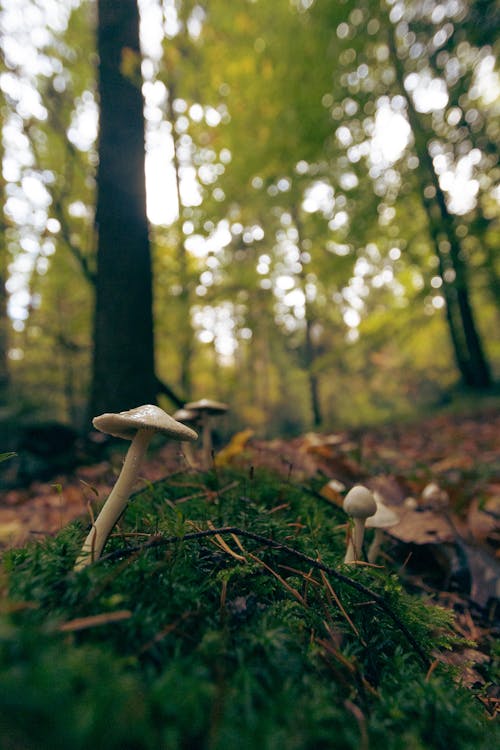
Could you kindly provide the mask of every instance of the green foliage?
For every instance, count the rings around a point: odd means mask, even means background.
[[[0,623],[0,657],[2,668],[0,683],[0,729],[2,733],[2,747],[6,750],[21,748],[63,750],[69,747],[83,750],[87,748],[154,748],[154,743],[149,724],[149,709],[143,696],[139,679],[128,667],[126,662],[106,653],[104,649],[86,645],[76,648],[46,629],[18,628],[4,619]]]
[[[267,434],[294,433],[321,422],[324,426],[375,421],[435,403],[458,380],[443,299],[448,288],[452,299],[457,289],[446,247],[454,236],[470,272],[464,277],[482,337],[498,326],[500,292],[498,247],[498,71],[495,40],[488,38],[490,3],[467,2],[460,6],[407,1],[397,4],[380,0],[235,2],[178,0],[169,4],[160,58],[146,64],[150,142],[171,133],[175,168],[182,206],[171,226],[154,226],[155,336],[158,374],[183,398],[211,394],[232,403],[238,426],[250,426]],[[94,196],[96,156],[92,137],[95,118],[95,4],[85,1],[62,8],[59,26],[45,23],[40,4],[18,0],[27,22],[42,26],[30,36],[42,41],[26,56],[37,64],[25,67],[5,49],[4,156],[10,165],[1,188],[7,209],[0,277],[9,281],[9,294],[26,289],[32,298],[13,331],[0,298],[0,330],[8,334],[10,382],[12,400],[30,400],[42,414],[49,400],[58,417],[82,427],[91,369],[93,284],[95,280]],[[463,173],[467,190],[476,191],[468,208],[455,209],[452,199],[465,194],[461,187],[442,189],[450,222],[438,217],[433,237],[429,230],[440,201],[427,199],[441,179],[444,186]],[[416,126],[409,122],[409,102],[420,98],[425,87],[442,93],[439,105],[420,101]],[[38,207],[27,199],[24,180],[33,180],[47,192],[46,206]],[[33,114],[11,92],[27,90],[40,105]],[[500,358],[500,345],[487,339],[487,351],[494,370]],[[394,133],[395,148],[380,123],[380,113],[399,117],[399,126],[389,119],[385,130]],[[12,39],[21,46],[30,34],[13,23]],[[11,213],[16,201],[27,202],[29,217]],[[394,34],[399,52],[395,59],[387,42]],[[199,198],[183,189],[195,179]],[[397,78],[397,59],[409,89]],[[400,137],[405,122],[411,125],[406,141]],[[165,204],[180,196],[165,194]]]
[[[71,570],[84,535],[80,524],[73,524],[51,539],[6,553],[3,566],[8,591],[0,631],[0,726],[13,747],[36,748],[223,748],[229,743],[242,748],[328,748],[332,746],[354,750],[368,740],[370,748],[482,748],[493,744],[494,731],[471,694],[458,686],[449,670],[439,666],[428,679],[421,658],[453,644],[449,613],[405,593],[396,575],[369,566],[342,566],[344,542],[341,511],[294,485],[265,472],[249,475],[230,471],[203,476],[178,474],[135,495],[117,533],[109,540],[106,558],[76,574]],[[233,536],[196,536],[210,525],[238,527],[261,537]],[[420,657],[402,628],[407,628],[421,652]],[[317,559],[327,568],[322,572],[313,565]],[[284,543],[282,549],[263,539]]]

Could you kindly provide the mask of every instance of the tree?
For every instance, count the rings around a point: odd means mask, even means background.
[[[139,14],[136,0],[99,0],[97,41],[99,60],[98,85],[100,108],[99,157],[96,220],[98,239],[93,368],[90,410],[92,414],[126,409],[141,404],[155,401],[157,390],[154,368],[151,256],[146,213],[143,97],[141,91],[141,55],[139,43]]]
[[[4,175],[0,174],[0,281],[0,406],[6,404],[9,381],[8,352],[8,341],[9,321],[7,311],[7,292],[6,285],[8,269],[7,256],[6,229],[6,222],[3,210],[5,199],[5,186],[3,176]],[[0,172],[3,165],[3,149],[2,134],[0,131]]]
[[[406,101],[408,119],[412,130],[415,150],[419,160],[419,170],[422,175],[422,200],[428,218],[429,230],[438,260],[440,273],[442,277],[448,325],[458,368],[465,385],[473,388],[480,389],[491,386],[491,373],[477,326],[470,297],[465,254],[455,230],[453,217],[448,208],[445,195],[436,172],[429,149],[429,145],[432,135],[428,134],[410,94],[405,91],[405,72],[402,54],[397,48],[396,34],[389,19],[387,22],[388,44],[399,90]],[[442,252],[443,239],[449,252]]]
[[[339,61],[347,67],[334,81],[349,95],[340,106],[349,100],[355,116],[340,118],[349,161],[364,162],[358,149],[365,148],[369,170],[358,180],[359,188],[350,208],[351,227],[355,226],[353,208],[380,245],[384,235],[395,244],[410,244],[410,225],[399,226],[387,216],[395,216],[404,204],[421,202],[425,212],[418,210],[415,216],[425,221],[429,248],[435,252],[442,284],[441,291],[455,360],[463,382],[468,386],[479,390],[491,385],[491,374],[473,307],[472,294],[473,274],[468,273],[466,248],[457,231],[458,220],[450,207],[450,197],[444,192],[433,156],[440,155],[447,165],[447,171],[456,169],[462,157],[472,150],[472,142],[462,135],[465,128],[454,131],[450,124],[461,109],[451,107],[445,112],[437,112],[431,107],[430,114],[420,113],[406,84],[411,78],[412,86],[422,87],[427,78],[447,91],[456,84],[455,75],[462,89],[461,103],[471,100],[465,93],[472,89],[474,82],[470,64],[466,64],[448,51],[439,59],[450,64],[442,76],[432,75],[432,60],[455,33],[457,9],[446,9],[440,3],[388,3],[383,0],[358,4],[335,29],[338,37],[344,40],[340,47]],[[409,149],[403,149],[392,169],[381,170],[370,165],[369,138],[374,127],[373,112],[384,99],[386,108],[404,114],[410,126],[414,153],[413,159],[407,158]],[[485,119],[474,109],[471,114],[480,122]],[[481,160],[486,172],[488,162],[483,151]],[[367,200],[371,202],[371,212],[362,209]],[[372,191],[367,191],[368,173],[372,180]],[[355,236],[359,243],[362,234],[356,225]],[[365,216],[371,213],[375,221],[366,223]],[[492,180],[487,177],[483,182],[491,188]],[[360,113],[368,116],[360,123]],[[474,227],[470,221],[466,233]],[[334,103],[333,115],[338,106]]]
[[[8,276],[7,221],[4,210],[6,198],[5,180],[3,174],[4,156],[3,131],[0,127],[0,407],[7,403],[10,381],[10,372],[8,354],[10,321],[8,315],[8,296],[6,287]],[[5,111],[6,104],[3,92],[0,91],[0,106]],[[1,71],[5,71],[5,62],[2,48],[1,55]]]
[[[0,222],[0,406],[6,402],[9,382],[8,351],[8,337],[9,321],[7,311],[7,292],[6,288],[7,270],[7,250],[5,240],[5,223],[2,218]]]

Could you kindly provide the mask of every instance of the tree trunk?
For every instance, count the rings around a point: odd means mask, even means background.
[[[305,317],[304,363],[307,375],[309,390],[310,404],[313,420],[313,426],[316,428],[320,426],[323,420],[320,397],[318,376],[314,371],[314,367],[316,356],[316,349],[312,335],[314,322],[314,318],[311,314],[311,307],[308,301],[307,296],[304,267],[298,276],[299,276],[301,288],[304,295]],[[300,209],[295,205],[292,212],[298,235],[298,246],[302,247],[302,240],[303,232]]]
[[[3,146],[2,135],[0,131],[0,406],[5,405],[7,401],[8,388],[10,380],[9,374],[8,357],[9,320],[7,310],[7,295],[6,284],[8,276],[8,268],[6,234],[6,223],[3,209],[5,202],[5,185],[3,177],[1,173],[3,164]]]
[[[306,305],[306,323],[305,340],[306,364],[308,381],[309,385],[310,399],[314,427],[319,427],[322,423],[322,416],[319,391],[319,383],[317,374],[313,371],[315,356],[314,345],[311,334],[313,320],[312,322],[308,316],[307,302]]]
[[[0,238],[0,255],[1,259],[0,276],[0,406],[6,404],[8,388],[10,380],[9,376],[8,357],[8,337],[9,321],[7,311],[7,294],[5,285],[6,281],[6,274],[4,270],[4,259],[6,251],[3,231]]]
[[[177,246],[178,278],[181,290],[178,300],[179,304],[181,325],[178,331],[180,354],[180,373],[179,380],[182,394],[189,400],[192,390],[191,363],[193,351],[193,331],[191,323],[191,294],[187,253],[184,242],[185,238],[183,231],[184,214],[180,186],[180,167],[178,155],[179,151],[178,135],[176,129],[177,118],[173,106],[173,102],[176,97],[176,87],[173,82],[168,86],[167,107],[167,117],[170,123],[173,142],[173,163],[175,175],[175,185],[178,204],[177,233]]]
[[[430,232],[443,274],[447,265],[453,273],[454,278],[443,275],[444,296],[447,307],[447,319],[450,326],[450,334],[455,353],[455,358],[465,385],[477,389],[489,388],[492,384],[490,368],[485,355],[470,300],[465,259],[454,227],[453,218],[449,212],[428,148],[428,138],[424,126],[411,98],[407,93],[404,85],[405,71],[397,50],[394,30],[390,21],[387,21],[389,46],[399,88],[406,101],[409,122],[413,134],[416,151],[424,178],[421,193],[424,206],[428,217]],[[449,265],[445,261],[445,255],[441,247],[440,236],[447,239],[449,249],[448,253]],[[427,181],[434,189],[434,198],[426,198],[423,188]],[[460,331],[456,324],[457,318],[460,322]],[[464,342],[461,347],[459,341]]]
[[[136,0],[98,0],[98,31],[100,123],[96,221],[98,234],[96,297],[94,332],[94,352],[91,403],[91,414],[128,409],[143,403],[154,402],[157,390],[154,372],[154,341],[153,337],[151,257],[146,212],[144,126],[138,8]]]

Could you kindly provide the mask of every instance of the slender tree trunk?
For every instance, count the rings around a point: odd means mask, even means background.
[[[497,251],[493,250],[488,241],[482,238],[482,245],[484,252],[484,267],[487,273],[488,284],[490,292],[491,299],[499,311],[500,309],[500,276],[497,267]]]
[[[323,421],[320,401],[318,376],[313,370],[315,356],[313,343],[311,333],[313,322],[307,316],[307,304],[306,306],[306,328],[305,335],[306,339],[305,344],[307,373],[308,377],[311,408],[313,416],[313,423],[314,427],[319,427]]]
[[[6,223],[3,210],[5,202],[5,183],[2,175],[3,157],[3,143],[1,129],[0,130],[0,406],[6,404],[8,395],[8,389],[10,381],[8,359],[8,346],[9,330],[10,326],[7,309],[7,304],[8,300],[7,293],[6,284],[8,276],[8,266],[6,236]]]
[[[468,387],[480,389],[490,387],[492,383],[490,369],[475,320],[469,294],[466,265],[461,246],[455,232],[453,219],[447,207],[444,193],[440,185],[428,148],[428,138],[424,126],[411,98],[407,93],[404,84],[405,71],[397,50],[394,28],[389,20],[387,24],[389,46],[399,88],[406,101],[409,122],[412,130],[417,154],[424,179],[422,184],[429,183],[434,188],[434,198],[426,198],[422,189],[422,198],[429,221],[430,232],[443,274],[444,295],[447,308],[447,319],[450,326],[450,334],[455,353],[455,358],[464,382]],[[446,238],[448,246],[449,267],[454,278],[444,272],[446,264],[440,238]],[[458,329],[455,314],[460,322],[460,332]],[[459,345],[460,339],[464,345]]]
[[[7,396],[10,380],[8,362],[8,338],[9,322],[7,310],[6,274],[3,259],[6,254],[3,231],[0,240],[0,257],[2,258],[0,272],[0,405],[4,405],[7,401]]]
[[[181,290],[178,300],[180,308],[181,326],[178,332],[180,349],[180,383],[183,395],[189,399],[192,390],[191,367],[193,348],[193,332],[191,322],[191,295],[187,253],[184,242],[183,225],[183,208],[180,187],[180,167],[178,155],[178,140],[176,128],[176,119],[173,104],[176,94],[176,84],[172,83],[168,86],[167,109],[167,117],[172,127],[173,151],[173,160],[175,175],[175,182],[178,205],[177,234],[177,244],[178,278]]]
[[[474,212],[475,216],[471,224],[472,231],[484,258],[482,265],[490,292],[491,300],[496,307],[500,310],[500,274],[497,265],[497,247],[492,247],[486,233],[495,220],[486,218],[479,198]],[[460,122],[460,129],[466,128],[467,134],[467,139],[471,142],[472,146],[490,155],[495,155],[498,163],[499,149],[499,143],[491,138],[486,122],[478,129],[472,126],[464,117]],[[460,108],[462,89],[461,85],[448,88],[449,100],[449,106],[454,106]],[[437,64],[436,57],[431,55],[429,59],[429,64],[436,77],[442,76],[442,72]]]
[[[305,276],[304,270],[302,270],[299,275],[301,285],[305,300],[304,304],[305,310],[305,340],[304,344],[305,362],[309,389],[310,403],[313,419],[313,427],[319,427],[323,420],[320,398],[319,387],[319,380],[317,375],[314,371],[314,365],[316,357],[316,349],[312,335],[314,320],[311,314],[311,307],[307,299]],[[298,235],[298,245],[301,246],[303,233],[300,213],[296,206],[292,211]]]
[[[456,364],[464,382],[469,383],[473,380],[467,350],[466,342],[464,337],[456,301],[454,286],[446,282],[447,271],[453,271],[450,265],[446,265],[446,257],[440,249],[439,225],[433,217],[433,204],[422,195],[422,202],[428,218],[429,232],[433,241],[438,262],[439,273],[443,283],[442,289],[445,302],[445,313]]]
[[[98,0],[98,32],[100,123],[96,221],[98,233],[98,241],[93,373],[91,400],[91,414],[122,410],[155,400],[157,388],[154,372],[154,342],[153,337],[151,257],[146,212],[144,126],[138,8],[136,0]]]

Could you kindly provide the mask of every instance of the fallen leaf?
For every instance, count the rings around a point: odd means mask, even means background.
[[[215,462],[216,466],[221,467],[229,465],[233,460],[235,458],[239,457],[245,449],[250,439],[255,434],[252,429],[247,429],[235,434],[231,439],[227,446],[220,450],[215,457]]]
[[[13,544],[19,539],[21,539],[24,533],[24,526],[20,521],[16,520],[8,521],[0,523],[0,544]]]
[[[321,488],[319,492],[320,495],[329,501],[342,508],[343,501],[343,497],[341,493],[346,489],[345,485],[341,482],[335,479],[332,479]]]
[[[476,498],[472,501],[467,514],[467,522],[468,528],[474,540],[478,543],[482,543],[487,544],[493,548],[500,546],[500,495],[491,498],[483,504]]]
[[[431,510],[427,510],[419,511],[402,507],[400,513],[401,517],[400,522],[395,528],[388,531],[389,535],[406,544],[415,544],[419,545],[428,544],[435,544],[455,541],[456,535],[448,520],[441,515]]]

